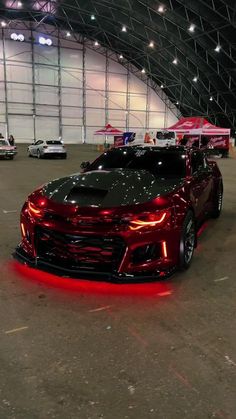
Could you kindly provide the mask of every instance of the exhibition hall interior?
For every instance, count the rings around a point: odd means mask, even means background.
[[[236,269],[235,249],[236,243],[236,2],[231,0],[0,0],[0,357],[0,419],[236,419],[236,321],[235,317]]]

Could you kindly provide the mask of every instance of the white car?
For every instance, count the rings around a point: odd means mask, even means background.
[[[28,156],[31,157],[43,158],[48,157],[57,157],[65,159],[67,158],[67,152],[65,147],[62,142],[63,141],[57,140],[39,140],[29,146],[28,149]]]

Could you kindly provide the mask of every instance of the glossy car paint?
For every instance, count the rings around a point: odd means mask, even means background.
[[[11,146],[8,141],[4,139],[0,139],[0,158],[9,159],[13,159],[17,153],[17,150],[15,146]]]
[[[28,198],[22,209],[21,222],[22,240],[15,254],[27,263],[71,276],[113,279],[158,278],[171,272],[179,265],[180,243],[183,223],[188,211],[192,211],[196,220],[196,224],[200,224],[213,207],[214,197],[221,179],[221,175],[216,163],[207,161],[203,170],[198,173],[192,173],[192,159],[193,151],[176,146],[177,151],[185,154],[186,168],[186,177],[179,179],[158,179],[149,172],[140,170],[113,169],[81,173],[53,181],[33,192]],[[37,252],[38,241],[37,235],[40,227],[44,233],[40,237],[40,247],[46,241],[54,234],[52,243],[55,248],[64,237],[73,238],[73,243],[68,246],[60,242],[60,247],[57,253],[57,261],[50,259],[50,248],[48,252],[48,257],[41,259]],[[109,249],[109,240],[119,239],[123,245],[119,260],[114,269],[108,272],[104,268]],[[84,265],[76,269],[72,265],[66,268],[63,264],[65,260],[76,257],[79,243],[85,237],[89,243],[83,254]],[[154,222],[144,226],[132,224],[132,220],[136,220],[146,214],[160,214],[160,224]],[[137,261],[134,256],[139,249],[156,245],[153,257]],[[95,255],[97,240],[105,240],[107,244],[105,250]],[[74,187],[79,194],[82,189],[82,194],[78,202],[69,197]],[[98,193],[95,197],[89,193],[83,196],[83,191],[89,191],[95,188]],[[135,149],[148,149],[142,146]],[[68,247],[71,253],[68,257]],[[150,153],[153,150],[148,147]],[[91,195],[93,200],[91,205]]]
[[[62,142],[61,141],[53,140],[39,140],[31,144],[28,148],[28,156],[31,157],[45,158],[46,157],[55,157],[66,158],[67,154],[66,149]]]

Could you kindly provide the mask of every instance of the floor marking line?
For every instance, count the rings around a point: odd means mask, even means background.
[[[220,278],[213,281],[215,282],[220,282],[228,279],[230,278],[226,276],[227,277]]]
[[[109,306],[105,306],[95,309],[89,310],[89,313],[91,313],[103,311],[108,309],[112,307],[111,305],[107,305]]]
[[[236,367],[236,363],[227,355],[226,354],[225,358],[227,362],[231,365]]]
[[[22,327],[6,331],[5,330],[5,334],[10,334],[18,332],[23,330],[28,329],[28,326],[23,326],[25,327]]]
[[[6,214],[13,213],[17,213],[17,210],[3,210],[3,213]]]

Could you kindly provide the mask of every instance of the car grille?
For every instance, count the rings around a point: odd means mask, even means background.
[[[64,269],[79,271],[102,272],[110,273],[117,271],[125,251],[125,243],[120,237],[108,237],[77,235],[67,234],[39,227],[36,232],[36,245],[37,257],[44,262],[53,264]]]

